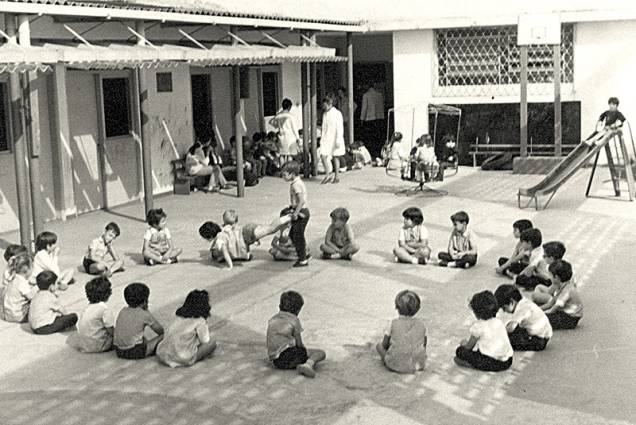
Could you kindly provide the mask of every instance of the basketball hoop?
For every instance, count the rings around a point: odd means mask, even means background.
[[[559,14],[523,14],[518,16],[518,25],[517,46],[542,45],[560,45],[561,41],[561,22]]]

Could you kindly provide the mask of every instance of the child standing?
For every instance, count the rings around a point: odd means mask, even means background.
[[[400,373],[413,373],[424,369],[426,361],[427,329],[422,321],[414,317],[420,308],[420,297],[415,293],[407,289],[398,293],[395,300],[395,307],[400,316],[391,322],[390,328],[386,331],[382,342],[377,344],[376,348],[387,368]]]
[[[330,214],[332,222],[327,230],[324,243],[320,247],[323,259],[342,259],[351,260],[353,255],[358,252],[360,248],[355,241],[353,230],[351,226],[348,222],[350,215],[346,208],[336,208]]]
[[[530,252],[526,250],[521,250],[521,241],[519,240],[516,245],[510,258],[500,257],[498,261],[498,267],[495,269],[497,274],[509,276],[517,275],[522,272],[524,268],[528,265]],[[532,228],[533,224],[530,220],[523,219],[513,222],[513,235],[516,239],[520,239],[521,233],[525,230]]]
[[[301,336],[303,330],[298,317],[304,303],[302,296],[296,291],[287,291],[280,295],[279,312],[269,319],[267,330],[267,342],[268,358],[277,369],[295,369],[302,375],[312,378],[316,375],[314,365],[326,359],[326,353],[319,349],[308,349],[304,346]]]
[[[283,168],[282,173],[284,180],[290,183],[290,208],[292,211],[292,222],[290,232],[290,236],[296,250],[298,260],[294,263],[293,267],[303,267],[308,265],[309,256],[307,255],[306,248],[305,230],[310,218],[310,214],[307,199],[307,189],[299,174],[300,172],[300,166],[298,162],[294,161],[290,161],[285,164]]]
[[[94,278],[85,284],[85,290],[86,295],[90,304],[80,316],[77,326],[78,332],[70,336],[68,340],[69,345],[78,350],[85,353],[96,353],[110,351],[112,348],[114,329],[114,317],[112,312],[108,307],[106,303],[112,293],[111,283],[108,278],[103,276]]]
[[[106,226],[102,235],[94,240],[89,244],[88,249],[83,261],[83,266],[86,272],[93,275],[103,275],[107,277],[111,277],[113,273],[124,270],[124,262],[117,254],[113,246],[115,239],[120,236],[120,227],[115,223],[110,221]],[[112,261],[107,261],[106,256],[111,256]]]
[[[453,229],[449,241],[448,248],[448,252],[440,252],[438,255],[439,261],[439,265],[443,267],[449,267],[468,268],[474,266],[477,261],[477,247],[476,238],[472,230],[468,229],[469,217],[467,213],[463,211],[459,211],[450,217],[453,224]]]
[[[522,296],[518,289],[513,285],[507,284],[499,286],[494,293],[500,308],[506,312],[512,314],[507,323],[506,328],[510,342],[514,350],[525,351],[541,351],[545,349],[549,340],[552,336],[552,327],[548,318],[542,310],[532,301]]]
[[[583,308],[580,296],[572,279],[572,267],[567,261],[561,260],[555,260],[549,267],[549,272],[554,283],[557,287],[551,300],[540,306],[547,316],[554,330],[555,329],[575,329],[583,314]]]
[[[469,339],[462,341],[456,352],[455,363],[460,366],[473,368],[485,371],[501,371],[506,370],[512,365],[513,357],[513,349],[510,343],[506,329],[502,321],[496,316],[499,306],[495,297],[491,291],[484,291],[474,294],[469,304],[477,320],[470,328],[470,335]]]
[[[269,225],[262,225],[251,223],[242,226],[238,224],[238,214],[236,210],[226,210],[223,214],[223,219],[224,227],[220,228],[216,223],[209,221],[200,226],[199,231],[199,235],[210,242],[210,255],[212,260],[219,263],[225,262],[229,269],[233,269],[233,261],[247,261],[251,260],[250,246],[266,236],[276,233],[280,229],[287,226],[291,220],[290,212],[271,222]]]
[[[209,301],[209,293],[205,290],[193,290],[187,296],[183,305],[176,310],[176,318],[169,326],[162,341],[158,344],[156,352],[158,359],[163,363],[171,367],[189,366],[211,355],[216,348],[216,342],[211,338],[206,320],[210,315],[211,307]]]
[[[418,207],[410,207],[403,211],[402,215],[404,220],[398,239],[398,246],[394,248],[393,253],[397,262],[425,265],[430,258],[431,250],[428,244],[428,231],[423,224],[423,213]]]
[[[7,284],[4,296],[4,311],[3,320],[11,322],[17,322],[21,323],[27,321],[30,302],[38,290],[37,286],[32,285],[29,280],[33,269],[33,259],[27,254],[22,254],[14,257],[10,258],[7,270],[8,272],[5,277]]]
[[[173,247],[170,230],[166,227],[167,221],[167,214],[161,209],[152,209],[147,212],[147,222],[149,226],[146,230],[144,236],[144,241],[142,253],[144,258],[144,262],[148,265],[178,263],[177,257],[182,253],[182,249]]]
[[[73,313],[68,314],[66,310],[60,303],[58,299],[56,282],[58,278],[52,271],[42,271],[36,278],[37,286],[39,290],[35,295],[30,304],[28,317],[30,326],[35,334],[43,335],[55,333],[75,326],[78,320],[77,314]]]
[[[36,236],[35,245],[36,252],[33,263],[33,279],[43,271],[51,271],[57,275],[60,289],[62,290],[66,289],[68,285],[73,284],[75,281],[73,277],[74,273],[74,269],[70,268],[69,269],[61,270],[58,263],[60,249],[57,244],[58,240],[57,235],[52,232],[45,231]]]
[[[118,315],[115,325],[113,346],[114,344],[117,356],[121,358],[134,360],[143,358],[154,355],[157,345],[162,339],[164,332],[163,328],[148,310],[149,296],[150,290],[144,283],[131,283],[124,290],[124,297],[128,307],[123,308]],[[154,338],[148,339],[143,335],[147,326],[158,335]]]

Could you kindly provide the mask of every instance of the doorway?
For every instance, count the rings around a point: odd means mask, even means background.
[[[214,137],[214,129],[212,105],[210,75],[206,74],[197,74],[191,76],[192,105],[193,109],[193,123],[195,140],[204,141]]]

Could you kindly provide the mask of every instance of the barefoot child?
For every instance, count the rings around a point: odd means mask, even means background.
[[[272,234],[289,225],[291,218],[290,213],[286,214],[266,225],[262,225],[251,223],[242,226],[238,224],[238,214],[236,210],[226,210],[223,214],[223,219],[224,227],[220,228],[216,223],[209,221],[200,226],[199,231],[199,235],[210,242],[210,251],[211,259],[216,262],[221,263],[225,262],[229,269],[233,269],[233,261],[249,261],[251,258],[250,246],[265,237]]]
[[[511,277],[513,275],[518,275],[528,264],[530,251],[521,250],[521,240],[516,245],[510,258],[502,257],[498,259],[498,266],[495,270],[497,274],[504,275]],[[520,239],[521,233],[525,230],[533,227],[531,220],[522,219],[514,222],[513,225],[513,235],[516,239]]]
[[[395,307],[398,312],[399,317],[391,322],[390,328],[386,331],[382,342],[378,344],[376,348],[387,368],[400,373],[413,373],[424,369],[426,360],[427,331],[423,322],[419,319],[414,317],[420,307],[420,297],[415,293],[407,289],[398,293],[395,300]]]
[[[553,329],[575,329],[583,314],[583,308],[580,296],[572,279],[572,267],[567,261],[561,260],[555,260],[549,267],[549,271],[552,281],[558,286],[551,300],[540,306],[544,311],[549,319]]]
[[[113,246],[115,239],[120,236],[120,227],[115,223],[110,221],[106,226],[102,235],[91,242],[83,261],[83,266],[86,272],[93,275],[103,275],[107,277],[111,277],[113,273],[124,270],[124,262],[117,254]],[[106,260],[109,255],[112,261]]]
[[[292,222],[290,232],[290,236],[295,247],[298,259],[292,267],[303,267],[308,265],[308,259],[306,247],[305,230],[310,218],[310,214],[307,201],[307,189],[299,174],[300,172],[300,166],[298,162],[294,161],[290,161],[283,166],[282,173],[284,180],[290,183],[290,208],[292,211]]]
[[[410,207],[403,211],[402,215],[404,220],[398,239],[398,246],[394,248],[393,253],[397,262],[425,265],[430,258],[431,250],[428,243],[428,231],[423,224],[423,215],[421,210],[416,207]]]
[[[114,333],[114,344],[117,356],[121,358],[134,360],[139,359],[154,355],[158,343],[162,340],[164,332],[163,328],[148,310],[149,296],[150,290],[144,283],[131,283],[124,290],[124,298],[129,307],[124,307],[117,316]],[[144,335],[146,328],[150,328],[157,336],[151,339],[147,339]]]
[[[211,308],[209,301],[209,293],[205,290],[193,290],[187,296],[183,305],[176,310],[176,318],[170,325],[166,331],[163,339],[157,347],[156,353],[159,360],[170,367],[187,367],[211,355],[217,347],[215,340],[211,338],[207,322]]]
[[[314,366],[326,358],[325,351],[318,349],[306,349],[300,336],[303,330],[298,317],[304,303],[302,296],[294,291],[288,291],[281,294],[279,307],[280,311],[269,319],[267,330],[267,342],[268,358],[277,369],[295,369],[302,375],[312,378],[316,375]]]
[[[66,308],[61,305],[56,294],[58,290],[56,283],[58,278],[52,271],[42,271],[36,278],[37,286],[39,290],[35,295],[30,304],[28,317],[30,326],[32,330],[35,334],[44,335],[55,333],[75,326],[78,320],[77,314],[67,312]]]
[[[35,284],[35,278],[43,271],[47,270],[55,273],[58,277],[59,289],[64,290],[69,285],[75,282],[73,277],[74,273],[74,269],[70,268],[69,269],[61,270],[58,263],[60,248],[57,244],[58,238],[55,233],[45,231],[36,236],[35,245],[36,253],[33,262],[33,274],[30,280]]]
[[[149,226],[145,232],[142,254],[144,258],[144,262],[148,265],[163,264],[169,264],[178,262],[177,257],[182,253],[182,249],[173,247],[173,244],[170,231],[166,226],[167,222],[167,216],[163,209],[150,209],[147,214],[147,222]]]
[[[491,291],[484,291],[474,294],[469,304],[477,320],[470,328],[470,338],[462,341],[456,352],[455,363],[460,366],[473,368],[485,371],[502,371],[507,369],[512,365],[513,357],[513,349],[510,343],[506,329],[502,321],[496,317],[499,306],[495,297]]]
[[[101,276],[93,279],[86,283],[85,288],[86,295],[90,304],[88,306],[80,316],[77,326],[78,332],[70,336],[68,340],[69,345],[78,350],[85,353],[96,353],[108,351],[112,349],[115,319],[111,310],[106,303],[112,293],[111,283],[108,278]]]
[[[440,252],[438,255],[439,261],[439,265],[443,267],[447,266],[449,267],[468,268],[474,266],[477,261],[477,247],[476,238],[472,230],[468,229],[469,217],[467,213],[463,211],[459,211],[450,217],[453,224],[453,229],[449,241],[448,248],[448,252]]]
[[[352,256],[359,251],[360,247],[356,244],[352,227],[348,222],[350,215],[346,208],[336,208],[330,214],[332,222],[327,230],[324,242],[320,247],[323,259],[342,259],[351,260]]]

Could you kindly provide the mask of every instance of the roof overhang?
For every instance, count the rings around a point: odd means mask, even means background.
[[[100,4],[86,4],[81,2],[56,4],[7,1],[0,1],[0,12],[20,14],[49,15],[83,17],[124,20],[136,20],[185,23],[204,25],[231,25],[251,27],[259,27],[284,28],[317,31],[358,32],[364,32],[368,30],[363,23],[353,23],[349,24],[307,21],[273,17],[267,18],[238,16],[218,15],[211,13],[191,13],[172,11],[146,9],[138,7],[134,8],[119,7],[115,4],[110,5]]]

